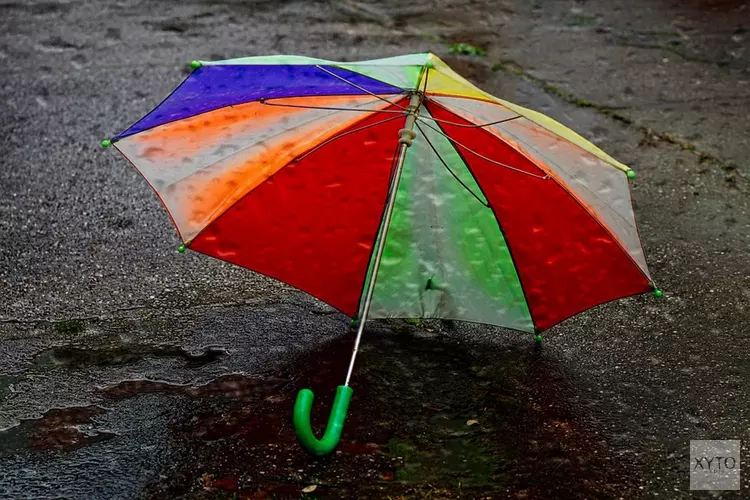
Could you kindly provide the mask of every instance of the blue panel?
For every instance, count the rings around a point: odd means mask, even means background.
[[[346,95],[367,94],[360,87],[374,94],[401,94],[402,89],[344,69],[329,67],[324,68],[346,80],[338,78],[315,66],[305,65],[220,65],[199,67],[166,99],[156,108],[127,130],[114,138],[119,139],[162,124],[178,120],[223,107],[254,101],[264,98],[275,98],[320,95]]]

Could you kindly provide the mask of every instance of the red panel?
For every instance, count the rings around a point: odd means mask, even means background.
[[[493,160],[539,175],[545,174],[528,159],[486,130],[440,123],[447,134],[466,147],[456,146],[479,183],[500,223],[517,269],[535,325],[542,331],[579,312],[604,302],[650,290],[650,286],[644,275],[625,252],[594,217],[554,179],[540,179],[511,170],[482,159],[466,150],[468,148]],[[429,104],[429,111],[436,118],[464,124],[469,123],[441,106]]]
[[[350,316],[355,315],[387,194],[392,163],[403,120],[398,119],[338,138],[297,162],[291,163],[245,196],[233,207],[207,227],[191,244],[192,249],[253,270],[290,284],[326,302]],[[374,114],[353,126],[348,131],[376,123],[394,115]]]

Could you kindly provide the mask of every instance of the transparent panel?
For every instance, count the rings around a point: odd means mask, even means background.
[[[445,137],[423,126],[408,151],[379,273],[370,317],[413,317],[453,319],[493,324],[524,331],[533,331],[533,326],[517,274],[498,224],[481,191],[456,151]],[[422,107],[421,114],[426,115],[428,111]],[[440,161],[441,157],[450,170]]]

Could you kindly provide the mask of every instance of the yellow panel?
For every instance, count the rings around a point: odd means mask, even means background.
[[[605,162],[620,170],[627,172],[630,168],[613,158],[596,146],[575,132],[549,117],[541,113],[498,98],[478,88],[454,71],[444,62],[430,53],[429,60],[434,69],[429,70],[429,75],[427,81],[427,94],[434,94],[459,97],[466,97],[499,103],[540,126],[580,147]]]
[[[426,93],[450,96],[465,97],[496,102],[496,98],[478,88],[457,73],[444,62],[440,59],[432,54],[430,54],[428,62],[432,66],[422,78],[419,89],[423,88],[425,76],[427,79],[427,86]]]
[[[613,158],[596,146],[575,132],[549,117],[541,113],[497,98],[496,101],[533,122],[578,146],[605,162],[623,171],[627,171],[631,169]]]

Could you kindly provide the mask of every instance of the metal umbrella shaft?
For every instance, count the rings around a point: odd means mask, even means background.
[[[314,435],[311,425],[310,418],[314,395],[310,389],[303,389],[298,393],[293,412],[293,422],[296,435],[302,447],[310,453],[319,456],[331,453],[339,441],[353,391],[349,384],[364,328],[369,312],[379,269],[395,204],[396,197],[408,147],[416,136],[414,129],[419,107],[422,101],[423,94],[414,91],[411,97],[404,126],[399,132],[399,147],[396,165],[391,178],[384,214],[380,225],[375,256],[369,278],[364,302],[359,319],[358,329],[345,383],[344,385],[338,386],[324,436],[319,439]]]
[[[396,197],[407,151],[416,135],[414,128],[419,107],[422,100],[422,93],[416,92],[412,94],[404,127],[399,132],[400,137],[398,157],[395,170],[392,177],[384,214],[379,232],[378,242],[372,269],[368,283],[364,302],[361,313],[358,319],[358,329],[349,366],[344,385],[349,385],[365,324],[369,313],[378,273],[385,246],[388,231],[394,210]]]

